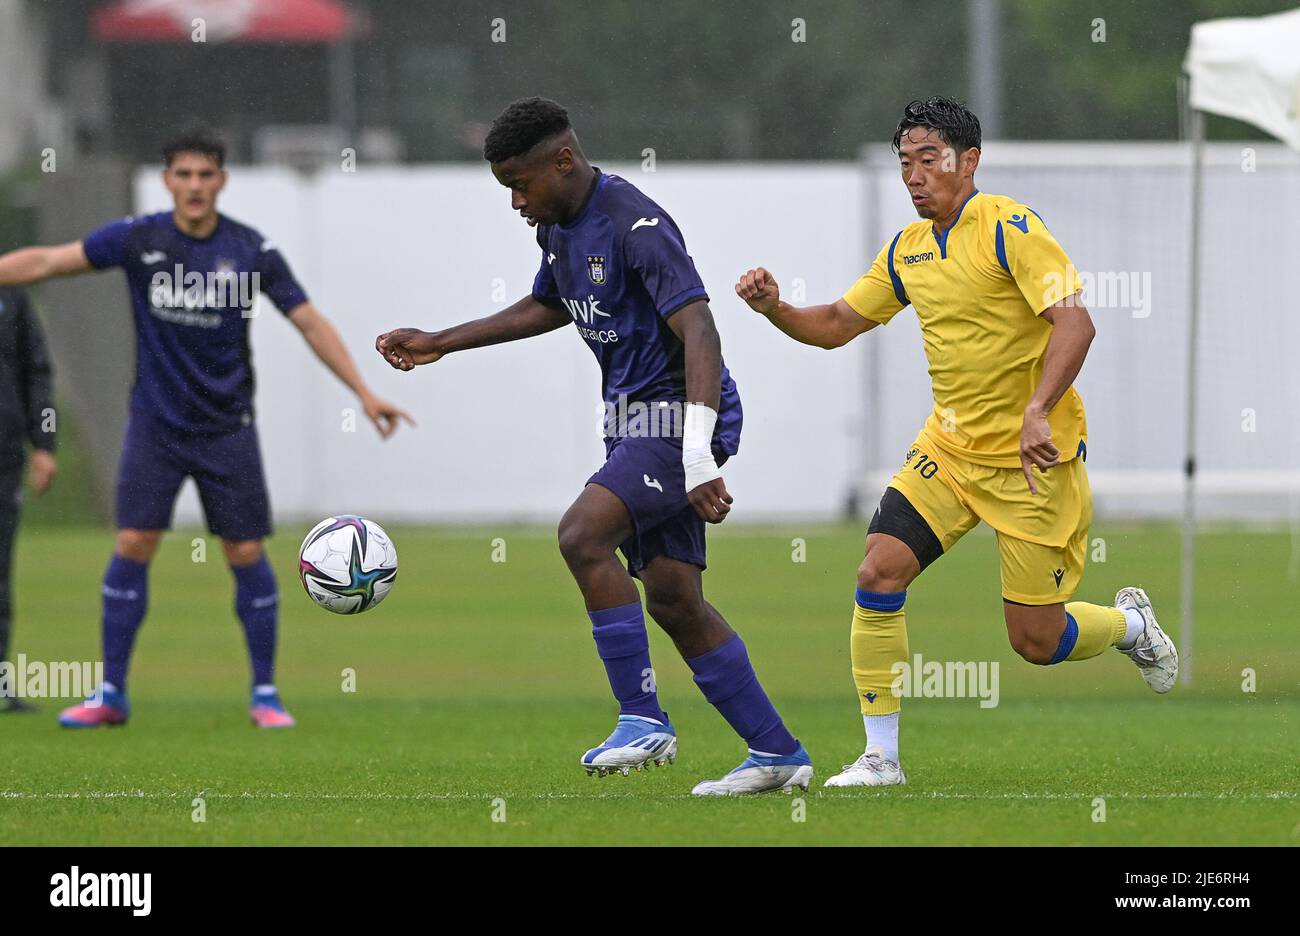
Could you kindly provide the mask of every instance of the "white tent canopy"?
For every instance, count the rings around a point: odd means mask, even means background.
[[[1255,125],[1300,151],[1300,8],[1289,12],[1254,18],[1233,18],[1195,23],[1183,68],[1190,78],[1190,106],[1195,110],[1231,117]]]

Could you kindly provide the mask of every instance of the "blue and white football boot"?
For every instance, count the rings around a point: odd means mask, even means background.
[[[676,760],[677,741],[672,724],[641,716],[624,714],[619,716],[615,730],[601,745],[586,752],[580,762],[589,775],[595,774],[601,777],[615,771],[627,776],[632,769],[639,770],[648,765],[663,766]]]
[[[736,768],[718,780],[702,782],[694,787],[691,795],[702,796],[721,796],[754,794],[779,790],[790,794],[796,786],[806,792],[813,775],[813,766],[809,756],[801,742],[794,753],[787,755],[776,755],[750,751],[748,757]]]

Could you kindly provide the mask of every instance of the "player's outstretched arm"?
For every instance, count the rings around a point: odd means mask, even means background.
[[[377,336],[375,345],[377,352],[395,369],[409,371],[420,365],[433,363],[447,354],[536,336],[562,327],[572,320],[568,312],[547,306],[530,294],[500,312],[439,331],[429,332],[414,328],[399,328]]]
[[[360,376],[355,364],[332,323],[309,302],[303,302],[289,311],[288,318],[299,330],[316,355],[340,380],[357,394],[366,415],[385,440],[395,431],[401,418],[413,425],[414,421],[405,411],[373,394]]]
[[[736,292],[751,308],[767,317],[777,328],[799,342],[827,349],[840,347],[879,324],[860,315],[842,298],[830,304],[805,307],[795,307],[780,299],[779,287],[774,277],[766,269],[759,267],[748,271],[741,276],[735,287]]]
[[[682,456],[688,500],[701,518],[710,523],[721,523],[730,511],[733,498],[727,491],[712,451],[712,438],[720,406],[722,362],[720,340],[711,311],[705,301],[696,301],[674,312],[668,320],[669,326],[683,343],[684,349],[687,407],[684,420],[683,451]]]
[[[87,257],[81,241],[61,245],[21,248],[0,256],[0,286],[27,286],[50,278],[75,274],[91,270],[92,266]]]

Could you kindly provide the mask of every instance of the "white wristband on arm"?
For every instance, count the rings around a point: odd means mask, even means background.
[[[685,489],[688,493],[700,485],[722,476],[712,452],[712,439],[718,415],[716,411],[704,404],[688,403],[685,412],[682,457],[685,474]]]

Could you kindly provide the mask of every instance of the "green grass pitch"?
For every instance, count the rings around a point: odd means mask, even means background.
[[[588,778],[576,760],[611,729],[615,715],[580,600],[547,530],[393,528],[401,560],[400,580],[384,605],[360,617],[336,617],[312,606],[294,577],[296,530],[285,530],[270,546],[283,591],[279,686],[300,726],[289,732],[258,732],[247,721],[247,669],[229,575],[213,542],[205,564],[191,561],[191,531],[171,534],[152,569],[149,608],[132,673],[133,720],[126,728],[73,733],[56,727],[59,700],[45,700],[38,715],[0,717],[0,830],[6,843],[113,844],[442,843],[1121,844],[1300,844],[1300,583],[1294,578],[1291,535],[1240,530],[1205,533],[1200,540],[1195,684],[1156,698],[1120,654],[1043,669],[1024,663],[1009,649],[1001,619],[996,550],[991,536],[972,534],[912,587],[907,605],[911,651],[932,659],[1000,662],[1000,705],[984,710],[972,699],[906,700],[902,737],[908,786],[880,791],[822,791],[819,782],[862,751],[861,725],[847,661],[850,602],[862,541],[859,527],[723,528],[713,534],[706,593],[745,638],[761,679],[815,760],[818,776],[807,796],[698,801],[688,790],[738,764],[744,747],[700,696],[665,636],[650,628],[662,698],[680,733],[677,764],[630,777]],[[25,529],[17,549],[16,647],[33,661],[98,658],[99,581],[112,538],[98,529]],[[1107,603],[1122,584],[1143,584],[1172,635],[1178,635],[1177,534],[1173,528],[1096,526],[1107,560],[1090,564],[1079,598]],[[806,540],[806,562],[791,561],[794,537]],[[494,537],[505,539],[506,562],[492,562]],[[342,692],[344,669],[356,673],[356,692]],[[193,822],[195,797],[203,797],[207,821]],[[1255,672],[1256,692],[1243,692],[1243,669]]]

